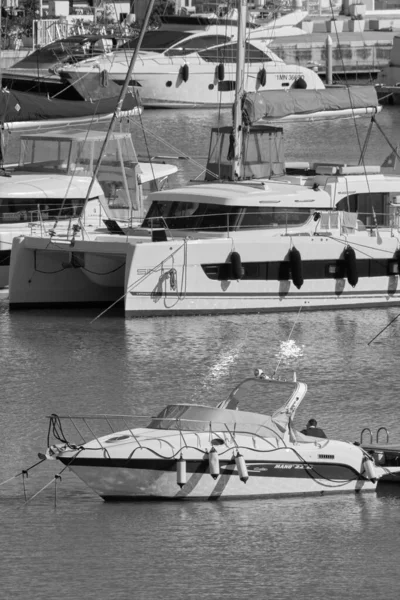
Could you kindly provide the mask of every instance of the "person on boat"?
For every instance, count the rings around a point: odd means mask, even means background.
[[[305,435],[315,437],[325,438],[327,437],[325,433],[322,429],[317,427],[318,423],[317,422],[314,418],[311,418],[308,422],[305,429],[304,429],[300,432]]]

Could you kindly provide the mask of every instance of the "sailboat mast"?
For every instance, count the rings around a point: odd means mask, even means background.
[[[101,160],[104,154],[116,121],[122,108],[125,97],[127,93],[134,66],[149,22],[155,0],[149,0],[149,2],[138,40],[129,66],[121,92],[112,118],[99,156],[86,196],[85,204],[88,200],[101,166]]]
[[[238,28],[237,51],[236,81],[233,117],[233,128],[234,150],[234,157],[232,167],[232,180],[240,178],[242,171],[242,99],[244,91],[244,73],[245,53],[246,31],[247,9],[247,0],[239,0],[238,15]]]

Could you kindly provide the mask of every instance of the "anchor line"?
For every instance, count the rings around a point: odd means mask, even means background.
[[[61,471],[57,474],[44,486],[37,492],[32,496],[25,501],[24,506],[35,498],[43,491],[50,486],[53,482],[57,483],[57,480],[61,480],[61,475],[72,463],[81,451],[83,449],[79,449],[78,451],[64,467]]]
[[[46,460],[46,458],[44,458],[34,464],[30,467],[26,469],[23,470],[19,473],[0,483],[0,487],[6,484],[20,476],[24,477],[23,478],[28,476],[28,472]]]
[[[369,346],[371,344],[392,324],[396,319],[400,317],[400,313],[394,317],[390,322],[369,341],[367,345]]]

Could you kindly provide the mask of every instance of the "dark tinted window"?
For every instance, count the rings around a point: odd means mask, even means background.
[[[153,202],[141,227],[155,228],[166,227],[170,229],[203,229],[225,231],[229,228],[235,228],[242,207],[211,204],[207,204],[176,202]]]
[[[163,52],[168,48],[189,36],[188,32],[171,31],[167,30],[168,31],[153,31],[145,33],[140,49],[157,52]],[[120,47],[119,50],[130,49],[136,48],[138,39],[133,39]]]
[[[237,63],[237,42],[222,46],[201,52],[200,54],[203,59],[210,62],[214,62]],[[246,42],[245,55],[246,62],[266,62],[271,60],[268,55],[261,50]]]
[[[205,48],[209,48],[227,42],[230,38],[223,36],[209,35],[205,36],[197,37],[190,39],[184,41],[176,47],[172,48],[166,52],[166,56],[183,55],[204,50]]]

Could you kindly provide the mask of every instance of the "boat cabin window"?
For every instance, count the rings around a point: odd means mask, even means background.
[[[301,225],[307,221],[314,209],[308,208],[297,208],[283,209],[278,206],[276,207],[247,207],[240,221],[239,229],[255,228],[281,227],[286,225],[291,226],[296,226]]]
[[[283,209],[279,207],[246,207],[212,204],[176,202],[163,202],[157,201],[152,204],[141,227],[151,228],[166,227],[170,229],[189,229],[223,231],[234,229],[239,230],[274,227],[299,226],[306,222],[314,210],[310,208],[301,208]]]
[[[371,193],[353,194],[340,200],[337,204],[336,208],[340,211],[354,212],[358,213],[358,219],[367,227],[375,225],[375,220],[374,213],[375,211],[376,221],[379,226],[389,226],[389,209],[390,199],[388,194],[379,192],[377,193]]]
[[[176,46],[165,52],[165,56],[176,56],[189,54],[195,52],[199,52],[207,48],[218,45],[223,44],[231,39],[225,36],[217,35],[208,35],[206,36],[201,36],[190,39],[184,40],[180,45]]]
[[[172,46],[191,35],[190,32],[186,32],[169,30],[161,31],[152,31],[145,33],[140,49],[140,51],[151,51],[161,53]],[[131,49],[135,49],[139,38],[136,38],[127,42],[120,47],[119,50]]]
[[[144,221],[142,227],[150,228],[159,227],[166,227],[170,229],[203,229],[221,231],[226,231],[236,227],[239,215],[242,209],[237,206],[232,206],[213,204],[182,202],[163,202],[157,201],[152,203]]]
[[[225,63],[236,63],[238,58],[237,42],[229,44],[215,48],[205,50],[199,53],[201,57],[208,62],[217,62],[222,61]],[[246,41],[245,50],[245,58],[246,62],[264,62],[271,61],[271,59],[268,55],[258,48],[247,42]]]
[[[81,215],[85,199],[68,199],[58,198],[54,199],[48,198],[30,198],[26,199],[0,198],[0,223],[34,222],[39,221],[45,221],[56,218],[73,218]]]
[[[42,139],[21,140],[21,151],[19,167],[25,170],[39,170],[62,173],[68,173],[71,148],[71,142],[69,141]]]

